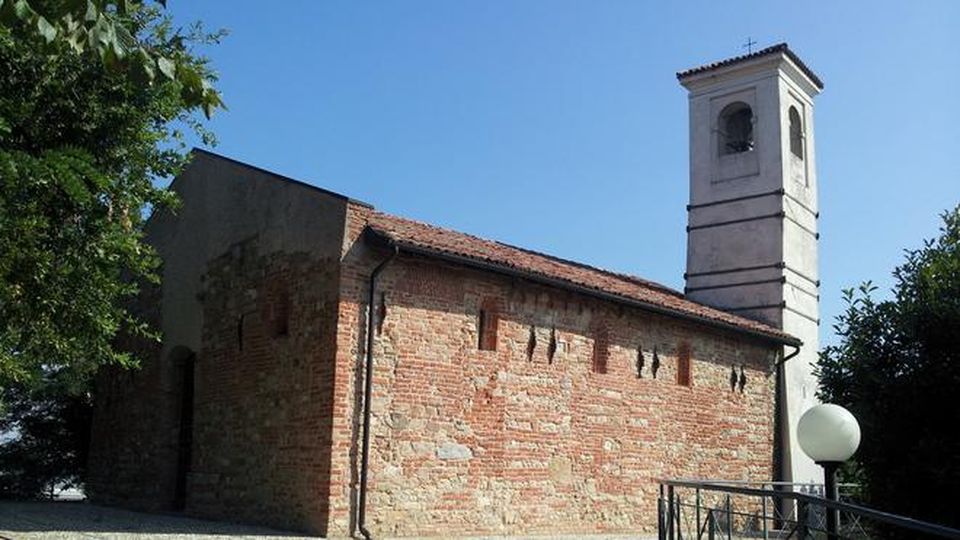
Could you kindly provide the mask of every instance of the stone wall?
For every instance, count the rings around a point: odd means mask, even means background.
[[[774,400],[773,350],[742,337],[520,281],[402,254],[382,275],[377,296],[374,385],[368,526],[377,535],[418,535],[636,532],[656,527],[656,477],[770,480],[772,472]],[[350,208],[342,280],[337,362],[338,370],[335,410],[331,534],[350,531],[358,457],[350,451],[359,441],[358,386],[361,373],[366,281],[370,268],[388,255],[351,242],[363,222],[363,208]],[[499,305],[496,351],[479,350],[478,315],[482,306]],[[677,355],[684,348],[690,352],[690,386],[678,385]],[[744,393],[731,386],[731,371],[735,366],[738,382],[742,365],[745,377]],[[638,350],[644,355],[642,377],[638,376]],[[652,373],[654,350],[660,365],[655,379]]]
[[[203,346],[197,366],[194,440],[187,509],[188,513],[215,518],[244,521],[325,534],[327,517],[334,344],[337,302],[338,270],[337,260],[315,259],[304,253],[259,254],[255,238],[241,243],[211,263],[204,282]]]

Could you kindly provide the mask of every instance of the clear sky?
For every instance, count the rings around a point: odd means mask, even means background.
[[[168,1],[168,8],[178,21],[202,20],[210,28],[227,28],[232,34],[210,51],[229,109],[210,124],[221,140],[217,152],[369,202],[382,210],[683,288],[688,181],[687,98],[675,78],[675,71],[746,52],[740,46],[751,36],[761,48],[785,40],[824,81],[826,90],[816,100],[815,121],[820,196],[822,340],[833,342],[833,319],[842,310],[841,289],[871,279],[886,290],[904,249],[936,234],[940,212],[960,202],[960,2],[740,2],[668,2],[524,0],[335,2]]]

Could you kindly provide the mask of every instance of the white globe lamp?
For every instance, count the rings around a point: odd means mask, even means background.
[[[821,404],[811,408],[803,414],[798,424],[797,430],[798,442],[805,453],[817,463],[826,462],[842,462],[850,458],[856,451],[860,442],[861,434],[859,425],[855,417],[847,410],[840,406],[832,404]]]
[[[855,417],[843,407],[832,404],[821,404],[808,409],[800,418],[797,428],[797,437],[802,450],[813,460],[824,468],[824,485],[826,498],[837,502],[838,496],[835,478],[837,468],[855,453],[860,443],[861,433],[859,425]],[[837,538],[838,513],[837,509],[827,509],[827,531],[830,538]]]

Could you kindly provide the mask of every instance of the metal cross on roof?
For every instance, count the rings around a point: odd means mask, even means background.
[[[752,47],[758,43],[754,41],[753,41],[751,37],[748,37],[747,42],[741,47],[743,48],[747,48],[749,54],[753,53],[752,52]]]

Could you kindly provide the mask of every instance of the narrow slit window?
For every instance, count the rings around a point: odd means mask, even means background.
[[[499,318],[499,314],[495,303],[491,300],[486,300],[479,311],[478,316],[478,350],[493,351],[497,349]]]
[[[548,344],[547,354],[548,364],[553,364],[558,345],[556,332],[556,328],[551,328],[550,340]]]
[[[527,361],[533,362],[533,356],[535,352],[537,344],[536,330],[535,326],[531,325],[529,330],[529,334],[526,355],[527,353]]]
[[[273,307],[272,328],[272,337],[283,337],[289,335],[290,301],[289,295],[284,292],[278,296]]]
[[[691,386],[691,370],[690,345],[683,341],[678,348],[677,357],[677,384],[683,386]]]
[[[598,330],[595,335],[592,359],[592,372],[599,374],[606,374],[608,371],[609,347],[608,336],[606,330]]]

